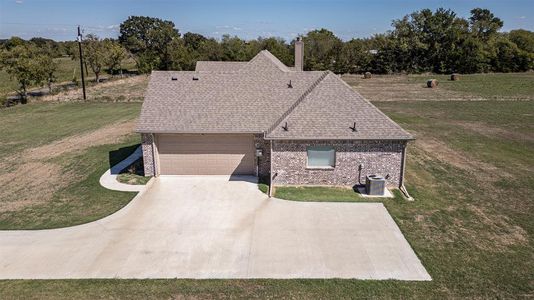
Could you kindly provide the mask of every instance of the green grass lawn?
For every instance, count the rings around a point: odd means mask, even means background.
[[[139,136],[124,128],[118,127],[122,132],[113,133],[114,124],[118,122],[132,122],[139,112],[140,104],[136,103],[103,103],[87,104],[32,104],[0,110],[0,115],[4,131],[0,145],[0,165],[6,167],[0,169],[0,183],[4,184],[0,192],[0,229],[37,229],[70,226],[96,220],[114,212],[129,202],[135,194],[108,190],[100,186],[99,178],[110,166],[122,160],[135,150],[139,142]],[[69,143],[60,143],[72,137],[79,143],[71,149]],[[37,155],[33,150],[51,149],[62,154],[58,155],[44,151]],[[108,142],[109,135],[117,136]],[[100,137],[97,133],[106,128]]]
[[[297,201],[331,202],[355,202],[365,199],[353,190],[349,188],[323,187],[315,186],[317,187],[299,187],[285,186],[283,187],[276,187],[275,190],[274,197],[282,199]]]
[[[313,186],[309,187],[303,186],[281,186],[275,188],[274,193],[275,198],[294,201],[315,202],[373,202],[396,201],[404,201],[404,198],[398,190],[393,190],[394,198],[367,198],[362,196],[351,188],[337,187],[331,187]],[[268,185],[260,184],[259,187],[265,194],[268,190]]]
[[[139,137],[133,134],[124,138],[120,144],[109,144],[92,147],[86,150],[75,154],[62,156],[58,160],[62,170],[76,175],[76,179],[63,188],[55,192],[50,200],[43,204],[33,205],[14,211],[0,213],[0,229],[4,230],[13,229],[33,229],[56,228],[77,225],[97,220],[109,215],[123,207],[135,196],[135,192],[130,193],[109,190],[101,186],[99,182],[100,177],[110,166],[108,153],[120,148],[127,148],[131,145],[139,142]],[[121,161],[132,153],[126,152],[115,157],[114,161]]]
[[[5,109],[0,109],[0,123],[3,129],[0,146],[0,159],[1,159],[24,150],[43,145],[68,137],[89,132],[120,120],[132,120],[136,118],[141,106],[139,103],[124,103],[119,104],[109,103],[81,103],[43,104],[37,103],[35,104],[19,105]]]
[[[45,299],[75,298],[80,299],[111,298],[137,299],[212,298],[312,298],[435,299],[452,298],[489,299],[532,298],[534,294],[534,246],[532,239],[534,232],[534,203],[531,199],[534,186],[534,101],[441,101],[391,101],[374,103],[381,109],[404,127],[416,135],[417,140],[409,146],[406,175],[407,188],[414,198],[414,202],[392,199],[383,202],[433,279],[429,282],[342,280],[199,280],[179,279],[157,280],[0,280],[0,299],[22,298]],[[130,143],[127,136],[120,144],[87,148],[91,162],[84,163],[86,183],[65,187],[61,193],[67,202],[77,198],[71,196],[86,191],[98,193],[89,178],[100,171],[97,167],[99,158],[103,164],[108,151]],[[62,137],[74,134],[76,130],[47,124],[30,136],[20,131],[20,139],[30,147],[56,140],[48,130],[57,130]],[[8,133],[23,125],[24,118],[39,127],[39,114],[25,114],[21,111],[17,118],[12,117]],[[82,159],[83,152],[63,157],[62,168],[76,167],[74,161]],[[75,105],[80,106],[78,114],[90,114],[91,106],[75,104],[64,108],[71,113],[76,113]],[[54,114],[55,106],[44,106],[40,108],[27,106],[29,111],[42,109],[43,121],[51,117],[44,111],[49,110]],[[125,108],[124,102],[108,106],[118,111],[129,110],[134,115],[139,108]],[[86,209],[107,201],[104,195],[92,202],[89,206],[72,206],[77,209]],[[61,215],[72,210],[61,210],[52,205],[47,214],[51,219],[57,211]],[[77,120],[65,112],[64,116],[74,128]],[[13,136],[8,140],[20,150],[25,147],[18,145],[18,138]],[[86,126],[94,128],[99,126],[87,119]],[[6,145],[2,151],[10,151]],[[21,218],[30,218],[21,214]]]

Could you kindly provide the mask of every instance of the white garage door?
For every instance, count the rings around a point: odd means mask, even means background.
[[[158,134],[156,137],[157,146],[159,154],[160,170],[160,175],[251,175],[255,174],[254,140],[252,135],[225,135],[213,134],[209,135],[163,134]]]

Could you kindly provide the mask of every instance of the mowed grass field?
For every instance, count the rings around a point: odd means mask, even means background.
[[[461,75],[459,81],[451,81],[450,76],[433,74],[423,75],[374,75],[372,79],[363,79],[361,75],[343,75],[342,78],[360,92],[363,96],[372,101],[446,101],[457,100],[461,101],[470,100],[534,100],[534,72],[522,73],[481,74]],[[438,88],[425,88],[427,79],[438,79]]]
[[[534,74],[494,74],[487,77],[465,76],[458,82],[440,83],[438,89],[423,88],[425,76],[392,76],[376,77],[370,80],[346,79],[385,113],[418,138],[408,148],[406,184],[415,201],[409,202],[398,198],[382,201],[433,278],[428,282],[340,280],[190,280],[184,279],[162,280],[0,280],[0,298],[54,299],[71,298],[84,299],[107,298],[141,299],[286,298],[312,298],[327,299],[350,298],[398,299],[489,298],[534,298],[534,247],[532,239],[534,231],[534,203],[532,195],[534,184],[534,102],[528,95]],[[0,180],[8,173],[21,174],[2,187],[24,183],[28,175],[15,170],[29,159],[34,163],[53,163],[72,174],[70,186],[54,192],[48,200],[39,204],[40,213],[33,214],[25,208],[0,215],[2,228],[38,228],[85,221],[103,214],[104,210],[82,216],[79,210],[101,207],[109,214],[131,199],[132,195],[120,194],[93,198],[94,194],[107,193],[96,186],[95,177],[107,168],[109,151],[135,145],[139,141],[118,124],[133,121],[139,110],[139,103],[36,104],[0,110],[0,121],[8,120],[1,138],[1,156],[19,158],[21,162],[3,159]],[[66,140],[80,141],[76,147],[53,158],[39,156]],[[115,140],[93,145],[102,132],[120,137]],[[504,82],[503,87],[493,86],[495,98],[483,95],[495,82]],[[52,179],[44,178],[36,186],[48,187]],[[2,206],[13,197],[9,195],[2,198]],[[525,76],[524,81],[510,80],[516,76]],[[86,205],[71,205],[77,202],[93,201]],[[328,200],[332,195],[319,195]],[[19,206],[28,203],[20,199]],[[74,214],[64,218],[65,212]],[[397,98],[389,98],[387,92]]]

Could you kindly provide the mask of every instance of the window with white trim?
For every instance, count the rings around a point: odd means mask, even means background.
[[[331,168],[335,167],[335,156],[336,154],[334,148],[330,146],[308,146],[307,149],[307,167],[312,168]]]

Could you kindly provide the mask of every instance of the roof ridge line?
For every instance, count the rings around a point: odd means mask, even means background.
[[[281,116],[267,131],[266,134],[268,134],[272,132],[298,105],[303,102],[303,101],[315,88],[329,73],[330,75],[330,71],[327,70],[314,82],[309,86],[306,90]]]

